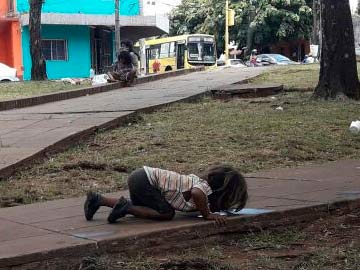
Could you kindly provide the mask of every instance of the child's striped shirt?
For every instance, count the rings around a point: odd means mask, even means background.
[[[182,175],[178,173],[171,171],[155,168],[144,166],[145,171],[148,177],[150,184],[159,189],[162,193],[167,201],[175,210],[187,212],[196,211],[197,209],[195,204],[192,198],[187,202],[182,194],[185,192],[191,191],[192,188],[197,188],[203,191],[206,196],[210,195],[212,191],[208,183],[204,180],[193,174],[189,175]]]

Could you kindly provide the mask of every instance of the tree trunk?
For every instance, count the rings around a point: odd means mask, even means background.
[[[313,14],[313,21],[312,40],[311,39],[312,44],[320,45],[319,36],[320,21],[319,18],[319,0],[313,0],[312,6]]]
[[[47,80],[46,67],[46,63],[42,53],[41,40],[41,12],[43,0],[30,0],[29,26],[30,38],[30,50],[32,63],[31,76],[31,80]]]
[[[356,58],[355,54],[354,35],[349,0],[321,0],[321,23],[322,41],[321,56],[320,75],[319,82],[314,93],[314,97],[326,99],[341,99],[345,98],[360,99],[360,85],[357,72]]]

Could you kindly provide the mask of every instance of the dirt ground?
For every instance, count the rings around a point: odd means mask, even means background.
[[[349,214],[332,216],[328,218],[318,220],[312,223],[300,224],[294,227],[284,228],[257,233],[237,234],[225,235],[222,241],[210,244],[205,240],[197,247],[184,250],[175,250],[164,254],[138,254],[131,258],[118,255],[111,255],[99,258],[85,258],[78,269],[83,270],[117,269],[130,270],[236,270],[270,269],[317,270],[360,270],[360,208]]]

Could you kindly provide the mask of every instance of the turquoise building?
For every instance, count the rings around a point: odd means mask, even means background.
[[[42,9],[42,47],[47,66],[47,74],[49,79],[58,79],[68,77],[77,78],[88,77],[90,68],[93,67],[97,73],[103,72],[104,68],[112,64],[114,57],[114,31],[115,17],[114,10],[115,0],[46,0]],[[163,34],[169,32],[169,21],[164,15],[143,16],[143,0],[121,0],[120,11],[121,39],[129,39],[135,41],[142,38]],[[24,80],[31,79],[31,66],[29,25],[29,0],[16,0],[16,8],[21,22],[21,37]]]

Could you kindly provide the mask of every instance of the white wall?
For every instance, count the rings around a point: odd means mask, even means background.
[[[354,35],[355,43],[355,47],[360,47],[360,16],[354,14],[352,18],[353,19]]]
[[[353,13],[355,12],[357,7],[358,1],[359,0],[349,0],[350,2],[350,6]]]
[[[170,13],[172,9],[178,5],[181,1],[182,0],[142,0],[143,2],[143,11],[145,16],[150,16],[158,14],[164,15]]]

